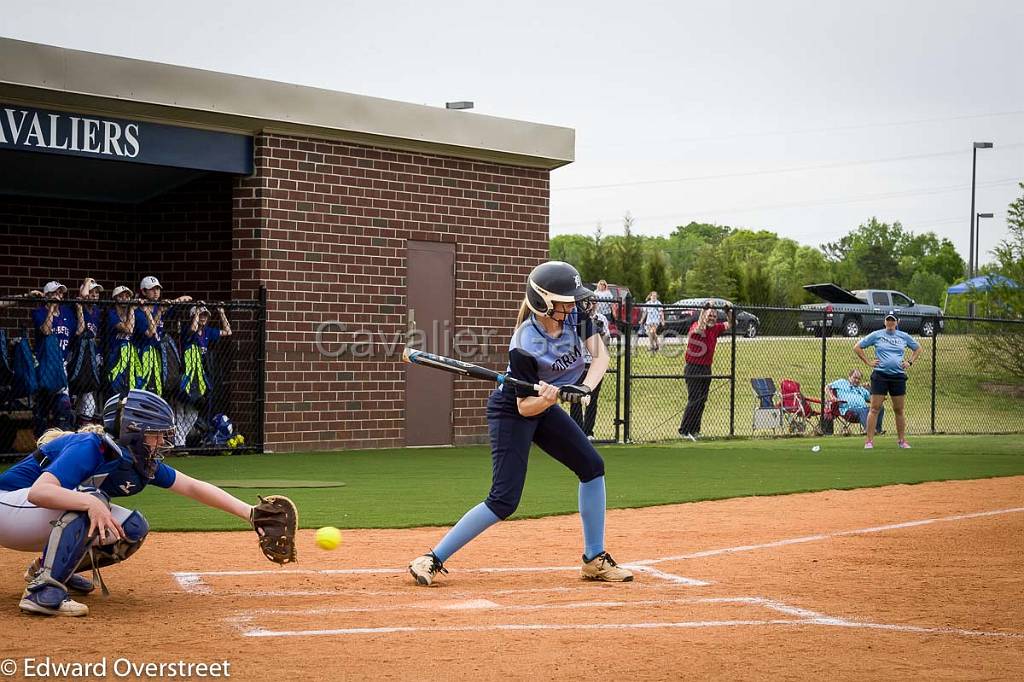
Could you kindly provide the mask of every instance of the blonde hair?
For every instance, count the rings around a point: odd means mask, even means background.
[[[524,296],[513,327],[518,328],[529,316],[532,312],[529,307],[526,299]]]
[[[59,428],[50,428],[43,433],[36,441],[37,448],[41,447],[62,436],[74,433],[73,431],[66,431]],[[101,435],[106,431],[102,425],[94,424],[87,424],[78,429],[77,433],[95,433]]]

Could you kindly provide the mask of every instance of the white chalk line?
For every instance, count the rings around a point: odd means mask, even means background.
[[[1024,639],[1024,633],[891,624],[858,621],[829,616],[774,600],[757,597],[712,597],[663,600],[572,602],[562,604],[500,605],[488,600],[474,600],[462,605],[455,603],[440,606],[427,602],[381,607],[328,607],[312,609],[266,609],[249,611],[228,619],[245,637],[287,637],[446,632],[483,632],[492,631],[642,629],[685,628],[692,629],[745,626],[798,625],[869,629],[922,634],[940,634],[978,637]],[[358,627],[303,630],[271,630],[264,627],[249,627],[258,615],[314,616],[338,613],[392,612],[424,609],[433,610],[498,610],[502,612],[520,612],[598,608],[602,609],[658,606],[666,604],[738,604],[758,606],[796,618],[786,619],[740,619],[661,622],[556,624],[552,623],[518,624],[514,623],[461,626],[404,626]]]
[[[791,538],[765,543],[715,549],[659,558],[634,561],[624,566],[675,582],[696,586],[706,585],[712,583],[661,572],[655,574],[649,567],[661,563],[752,551],[826,540],[831,538],[875,533],[922,526],[937,523],[943,523],[1024,512],[1024,507],[1013,508],[925,519],[871,527]],[[226,576],[278,575],[284,574],[306,575],[406,574],[406,568],[382,568],[250,570],[196,571],[171,572],[183,591],[195,594],[212,594],[213,590],[203,577]],[[466,572],[502,573],[576,571],[576,567],[494,567],[462,569]],[[286,591],[260,592],[261,596],[313,596],[337,593],[329,590],[311,590],[307,591]]]
[[[671,583],[689,586],[705,586],[713,584],[713,582],[694,579],[663,571],[654,568],[648,565],[632,563],[628,564],[621,564],[621,566],[635,572],[641,572]]]
[[[611,623],[566,625],[558,624],[513,624],[445,627],[439,626],[422,627],[404,626],[377,628],[344,628],[327,630],[273,631],[261,628],[244,629],[242,634],[249,637],[344,635],[416,632],[476,632],[500,630],[566,630],[732,627],[743,625],[817,625],[833,627],[872,629],[911,633],[1012,638],[1024,638],[1024,633],[916,626],[867,622],[832,617],[767,599],[752,597],[735,598],[709,598],[708,603],[746,602],[759,604],[784,614],[797,616],[797,620],[736,620],[692,621],[669,623]],[[1024,512],[1024,507],[1013,508],[932,518],[786,539],[765,543],[702,551],[681,555],[636,561],[622,565],[675,585],[706,585],[710,583],[665,572],[652,567],[659,563],[737,553],[819,541],[840,537],[875,533],[921,526]],[[404,574],[406,569],[386,568],[312,570],[306,569],[173,572],[173,576],[183,590],[195,594],[213,594],[212,587],[202,579],[206,576],[236,576],[281,574],[332,575],[377,574]],[[576,571],[577,567],[517,567],[464,569],[468,572],[495,573],[549,572]],[[252,596],[316,596],[341,594],[343,590],[287,590],[275,591],[244,592]],[[488,594],[510,594],[526,592],[547,592],[588,589],[584,588],[530,588],[497,590]],[[520,605],[503,609],[526,610],[566,607],[557,605]],[[407,592],[376,592],[361,590],[349,590],[360,595],[399,595]],[[233,620],[239,625],[252,621],[252,616],[241,615]]]
[[[375,613],[418,610],[491,610],[507,612],[554,610],[573,610],[593,608],[614,608],[647,607],[668,604],[684,604],[721,603],[721,599],[703,599],[682,598],[674,599],[622,601],[580,601],[555,604],[528,604],[502,605],[487,599],[475,599],[445,602],[421,601],[395,605],[360,607],[325,607],[284,609],[274,608],[246,610],[236,618],[253,618],[257,616],[307,616],[350,613]],[[761,604],[756,600],[742,598],[729,601],[757,604]]]
[[[323,630],[273,631],[257,628],[244,631],[242,636],[251,637],[291,637],[374,634],[447,632],[529,631],[546,630],[598,630],[723,627],[749,625],[786,625],[799,624],[803,621],[778,620],[774,621],[762,620],[737,620],[735,621],[702,621],[667,623],[639,623],[619,624],[613,623],[562,625],[564,624],[507,624],[483,626],[437,626],[423,627],[401,626],[370,628],[346,628]]]
[[[786,539],[765,543],[700,551],[681,555],[634,561],[633,566],[649,566],[664,562],[677,561],[759,550],[819,541],[840,537],[875,533],[921,526],[938,523],[945,523],[1008,514],[1024,512],[1024,507],[1006,509],[925,519],[865,528],[812,535]]]
[[[439,590],[418,588],[411,584],[404,590],[364,590],[356,588],[336,588],[332,590],[233,590],[229,592],[222,592],[220,596],[232,598],[291,597],[408,597],[411,589],[416,589],[426,594],[432,594],[439,599],[452,599],[478,597],[482,591],[449,591],[450,587]],[[609,586],[588,583],[577,587],[511,588],[499,590],[485,590],[481,593],[491,596],[514,594],[577,592],[592,594]],[[667,582],[665,583],[633,583],[629,586],[630,591],[638,590],[657,591],[684,588],[690,586]],[[200,588],[193,588],[192,593],[213,597],[217,596],[209,585],[204,585]],[[200,589],[207,590],[200,593]]]
[[[355,568],[351,569],[282,569],[195,571],[179,571],[170,573],[184,592],[209,595],[214,593],[212,586],[203,579],[207,577],[229,577],[275,575],[361,575],[368,574],[387,575],[406,574],[409,569],[381,568]],[[554,567],[497,567],[467,568],[462,572],[491,574],[498,573],[540,573],[577,572],[581,569],[577,566],[558,566]],[[655,578],[679,585],[696,586],[706,586],[712,583],[658,570],[644,565],[622,564],[622,566],[646,573]],[[313,596],[338,593],[331,590],[287,590],[283,591],[243,591],[244,594],[256,596]]]

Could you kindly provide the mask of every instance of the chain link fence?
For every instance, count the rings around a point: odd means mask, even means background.
[[[869,391],[871,371],[855,354],[854,346],[868,331],[853,339],[831,333],[822,312],[759,306],[712,306],[718,321],[732,320],[733,326],[718,337],[706,369],[687,362],[687,334],[702,310],[683,306],[661,305],[662,322],[657,339],[648,338],[646,330],[622,323],[621,337],[612,345],[612,366],[620,370],[621,397],[601,393],[602,408],[608,412],[604,434],[625,442],[654,442],[685,438],[690,434],[700,438],[813,435],[862,435],[867,411],[839,398],[850,396],[844,382],[857,383]],[[905,409],[908,434],[955,433],[1024,433],[1024,321],[946,317],[939,332],[933,336],[912,335],[922,348],[917,361],[909,368]],[[891,398],[883,404],[882,431],[895,434]],[[628,301],[623,317],[629,320],[634,303]],[[621,415],[613,418],[616,399],[621,405]]]
[[[177,419],[176,454],[217,454],[228,450],[242,452],[261,451],[263,444],[265,295],[261,290],[261,301],[150,303],[71,299],[57,302],[36,297],[0,297],[0,456],[7,458],[34,451],[36,438],[48,428],[74,430],[90,423],[101,423],[105,400],[134,388],[145,388],[161,395],[173,406]]]

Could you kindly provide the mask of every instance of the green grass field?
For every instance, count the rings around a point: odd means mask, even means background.
[[[755,495],[770,495],[830,489],[844,489],[939,480],[983,478],[1024,474],[1024,444],[1015,436],[940,436],[914,438],[914,450],[898,451],[893,437],[880,438],[874,451],[864,452],[860,438],[833,437],[766,440],[742,440],[650,446],[613,446],[600,448],[608,467],[608,506],[625,508]],[[189,474],[209,481],[237,481],[247,487],[230,489],[233,494],[252,502],[258,493],[280,492],[298,503],[302,527],[402,527],[450,524],[487,495],[491,469],[489,451],[482,447],[461,448],[377,450],[311,454],[272,454],[223,457],[174,458],[169,463]],[[142,510],[156,530],[244,530],[244,523],[163,490],[149,488],[138,496],[121,501]],[[571,473],[538,450],[532,454],[525,494],[515,519],[576,512],[577,481]],[[272,487],[250,487],[270,479],[277,481]],[[309,487],[322,482],[327,485],[345,483],[340,487]],[[817,454],[810,450],[815,443],[823,447]],[[300,487],[283,487],[287,480]]]
[[[969,336],[939,336],[936,369],[936,431],[942,433],[999,433],[1024,431],[1024,385],[978,366],[968,348]],[[821,340],[810,337],[766,337],[737,340],[735,434],[741,436],[752,435],[752,415],[756,400],[750,385],[751,378],[770,377],[779,385],[784,377],[800,382],[805,396],[819,396],[821,368]],[[637,442],[655,442],[678,438],[677,431],[686,402],[686,388],[682,379],[633,379],[631,439]],[[909,373],[907,408],[909,434],[931,433],[931,338],[918,338],[923,348],[918,361]],[[654,355],[643,345],[634,351],[632,373],[649,375],[682,374],[685,363],[678,346]],[[703,421],[703,432],[710,436],[729,436],[729,381],[721,380],[713,382]],[[843,377],[856,366],[871,374],[852,353],[856,339],[828,338],[826,356],[826,383]],[[614,438],[614,377],[610,375],[601,393],[595,436],[604,439]],[[720,339],[712,372],[717,375],[729,374],[731,347],[729,338]],[[891,421],[886,430],[895,428]]]

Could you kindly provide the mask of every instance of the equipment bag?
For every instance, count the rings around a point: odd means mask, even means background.
[[[63,357],[57,337],[49,333],[42,341],[39,354],[38,377],[38,388],[52,393],[56,393],[66,388],[68,384],[68,379]]]
[[[12,391],[11,398],[15,400],[25,398],[35,394],[38,389],[37,362],[32,352],[27,335],[24,335],[15,348],[12,366],[14,376],[12,384]]]

